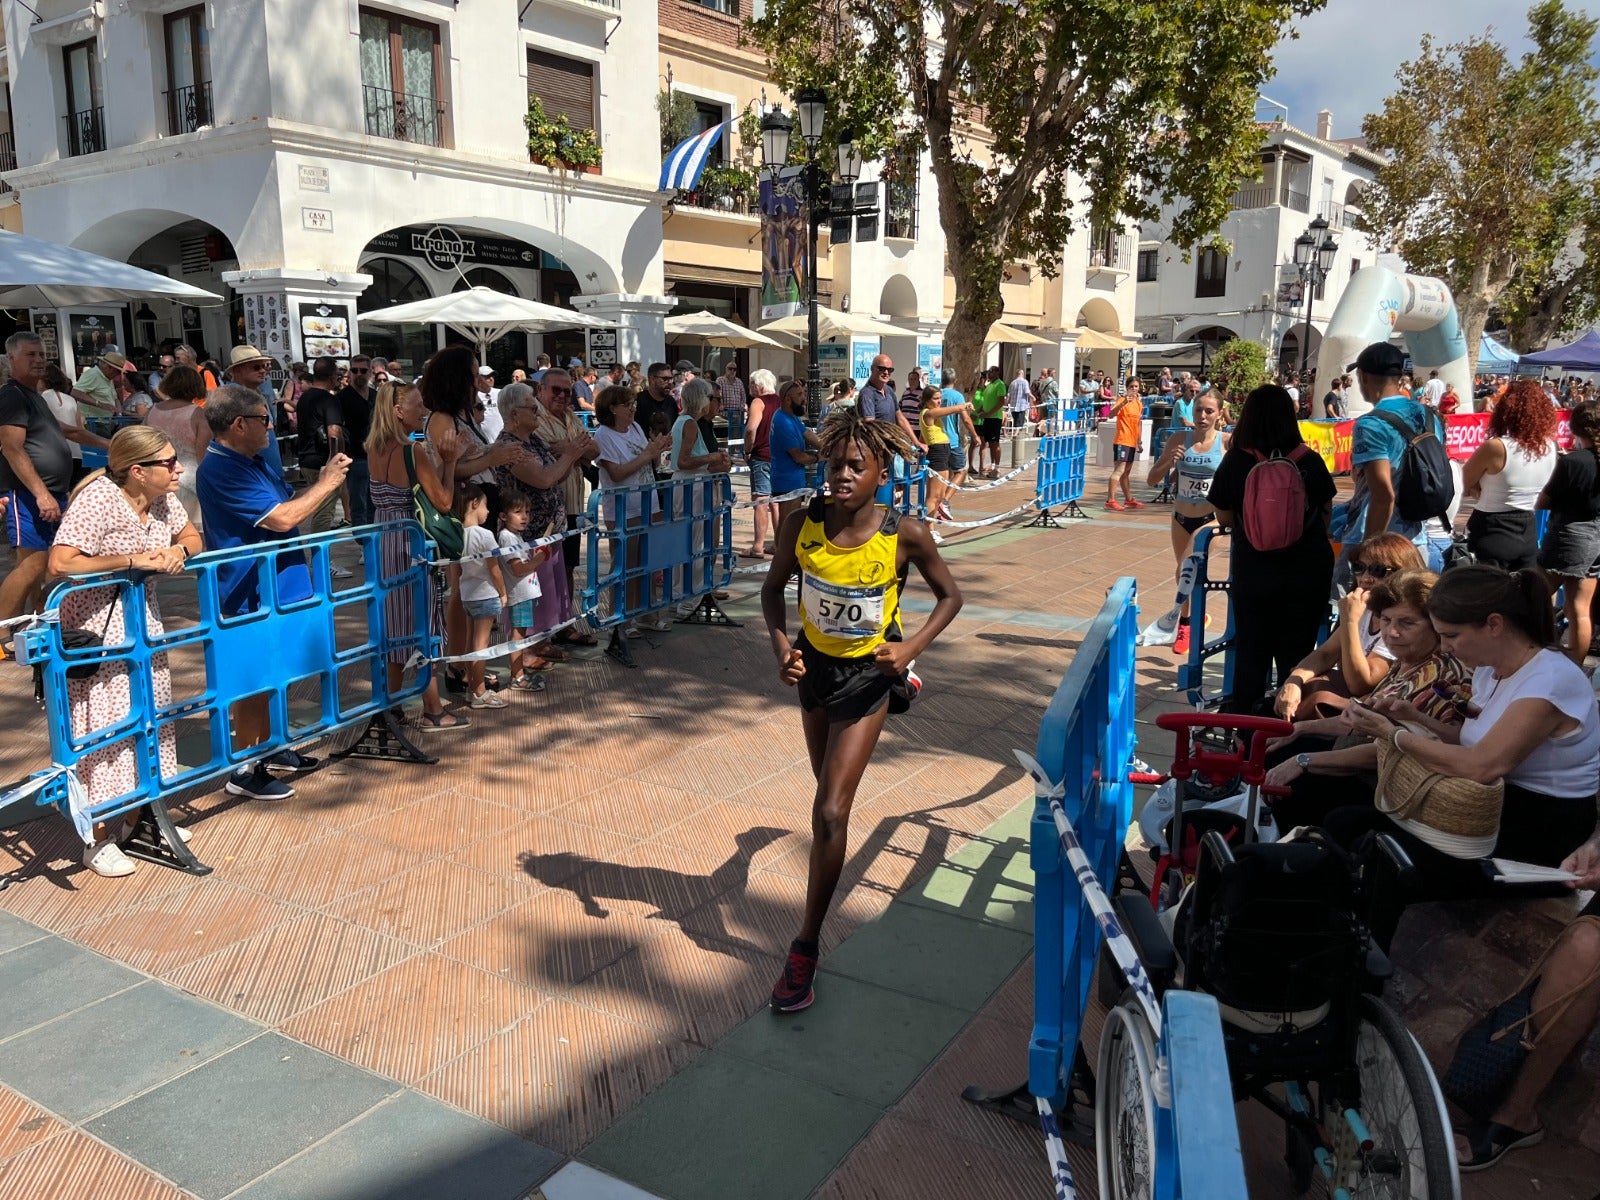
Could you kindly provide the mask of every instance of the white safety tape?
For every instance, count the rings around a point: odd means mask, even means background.
[[[1035,1097],[1036,1104],[1045,1139],[1047,1158],[1049,1162],[1057,1200],[1076,1200],[1075,1183],[1053,1108],[1047,1098]]]
[[[550,629],[535,632],[523,638],[490,646],[481,650],[454,655],[442,656],[429,660],[417,650],[407,662],[406,669],[413,669],[428,661],[437,664],[483,661],[487,661],[512,654],[550,640],[553,636],[582,621],[583,617],[578,615]]]
[[[948,521],[930,516],[923,518],[928,524],[936,524],[944,529],[968,529],[986,526],[1014,517],[1035,507],[1035,501],[1031,499],[1007,512],[972,521]]]
[[[804,488],[780,495],[771,497],[764,497],[759,501],[759,505],[779,504],[790,500],[808,498],[815,494],[815,489],[809,488]],[[758,502],[754,500],[734,501],[733,508],[751,508],[758,507]]]
[[[1121,928],[1109,901],[1081,845],[1060,801],[1065,794],[1064,784],[1050,782],[1043,769],[1032,756],[1021,750],[1013,750],[1017,760],[1035,781],[1036,800],[1048,802],[1063,850],[1111,953],[1133,990],[1153,1031],[1159,1036],[1162,1025],[1160,1007],[1151,984],[1133,945]]]
[[[89,813],[90,804],[87,791],[74,768],[55,765],[48,769],[33,773],[23,785],[0,796],[0,807],[24,800],[37,793],[60,777],[65,776],[67,786],[68,814],[76,830],[87,846],[93,844],[93,821]]]
[[[59,610],[51,609],[44,612],[24,614],[10,619],[0,620],[0,629],[35,623],[59,622]]]
[[[554,532],[523,544],[520,548],[499,547],[454,559],[433,560],[423,556],[413,557],[413,564],[429,563],[436,568],[483,560],[506,558],[520,558],[528,551],[564,541],[568,537],[583,533],[593,526],[590,522],[580,519],[579,525],[572,530]]]
[[[976,492],[996,488],[1010,482],[1036,465],[1039,460],[1037,456],[1020,466],[995,479],[978,485],[968,484],[961,485],[958,490],[964,492]]]

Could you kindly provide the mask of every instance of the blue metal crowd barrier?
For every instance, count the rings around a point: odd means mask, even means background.
[[[1135,750],[1137,600],[1135,580],[1118,579],[1073,657],[1041,723],[1035,749],[1037,765],[1048,781],[1097,880],[1115,880],[1134,799],[1129,773]],[[1228,1076],[1218,1006],[1212,997],[1170,989],[1160,1003],[1159,1069],[1165,1068],[1171,1089],[1154,1099],[1154,1198],[1245,1196],[1242,1157]],[[1074,1067],[1103,933],[1080,874],[1068,859],[1049,795],[1037,795],[1030,833],[1035,915],[1034,1022],[1029,1047],[1028,1093],[1056,1113],[1070,1113]],[[1072,1194],[1063,1159],[1057,1166],[1057,1195]]]
[[[889,504],[902,514],[922,519],[927,515],[926,499],[928,473],[926,467],[919,467],[915,471],[891,480]]]
[[[56,804],[70,817],[66,774],[95,752],[125,744],[132,752],[135,783],[121,794],[94,802],[81,815],[96,824],[151,804],[165,822],[165,801],[181,791],[216,782],[242,764],[261,759],[277,750],[387,715],[393,706],[424,691],[430,675],[426,663],[408,682],[391,689],[387,669],[390,653],[416,652],[427,661],[439,652],[427,620],[431,605],[430,544],[415,521],[296,537],[273,545],[272,555],[252,546],[206,553],[193,558],[179,578],[139,572],[75,577],[52,590],[47,608],[55,612],[79,599],[93,611],[106,611],[98,594],[112,588],[123,615],[149,612],[164,586],[192,588],[199,613],[192,625],[168,612],[165,631],[153,635],[143,619],[124,619],[125,636],[116,644],[78,647],[65,644],[60,621],[48,621],[18,634],[19,661],[38,668],[56,779],[33,793],[37,805]],[[74,730],[67,674],[76,668],[128,666],[129,711],[96,728]],[[245,560],[253,565],[261,598],[258,611],[230,616],[221,612],[223,568]],[[237,702],[264,696],[270,719],[270,736],[255,746],[235,749],[231,736],[232,708]],[[164,777],[160,762],[161,740],[204,722],[205,760]],[[286,601],[279,594],[277,564],[282,554],[308,555],[311,592],[304,600]],[[348,582],[332,579],[330,554],[335,546],[355,546],[363,565]],[[405,538],[408,566],[394,575],[384,573],[381,540],[397,532]],[[171,667],[173,700],[158,702],[155,688],[158,655]],[[395,610],[410,613],[413,627],[391,628],[390,597],[408,593]],[[191,870],[199,864],[178,844],[171,847]]]
[[[732,537],[733,490],[728,474],[689,476],[636,487],[593,491],[588,504],[587,574],[581,602],[587,619],[597,628],[613,630],[609,653],[631,666],[633,661],[620,634],[623,624],[698,599],[693,619],[702,623],[737,625],[723,614],[712,594],[730,582],[735,558]],[[629,602],[630,584],[636,596]]]
[[[1235,625],[1232,605],[1228,606],[1226,623],[1217,637],[1209,637],[1206,628],[1208,601],[1213,594],[1226,594],[1229,586],[1228,578],[1216,579],[1211,576],[1212,550],[1218,539],[1232,537],[1229,532],[1210,524],[1196,534],[1192,553],[1199,558],[1199,569],[1190,598],[1190,627],[1192,632],[1188,660],[1178,666],[1178,686],[1186,691],[1190,702],[1199,707],[1216,707],[1231,693],[1233,681]],[[1223,657],[1221,690],[1207,691],[1205,676],[1207,662],[1220,653]]]
[[[1060,526],[1053,510],[1063,510],[1063,515],[1070,517],[1088,517],[1079,504],[1085,493],[1089,430],[1084,420],[1086,409],[1081,406],[1065,405],[1059,430],[1040,439],[1036,475],[1035,505],[1040,510],[1030,525],[1055,528]]]

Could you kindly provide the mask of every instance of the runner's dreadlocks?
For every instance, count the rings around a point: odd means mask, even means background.
[[[864,418],[857,407],[845,406],[833,409],[824,419],[818,431],[820,461],[826,461],[838,445],[856,442],[885,468],[890,467],[896,455],[912,461],[917,457],[916,445],[898,422]]]

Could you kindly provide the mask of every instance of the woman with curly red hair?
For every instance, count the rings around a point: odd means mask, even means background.
[[[1468,546],[1479,561],[1515,571],[1535,566],[1538,548],[1535,506],[1540,494],[1554,471],[1558,455],[1556,410],[1537,380],[1519,378],[1510,384],[1490,415],[1488,439],[1478,448],[1463,468],[1464,494],[1477,500],[1467,526]]]

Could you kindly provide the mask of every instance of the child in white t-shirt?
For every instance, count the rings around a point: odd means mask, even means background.
[[[507,492],[502,497],[500,520],[499,545],[505,551],[514,551],[500,561],[511,588],[508,594],[509,622],[513,640],[523,640],[529,637],[535,620],[535,602],[542,593],[535,571],[549,558],[549,546],[527,549],[525,535],[531,516],[531,499],[522,492]],[[513,654],[511,688],[524,691],[542,691],[546,685],[546,680],[532,669],[531,663],[537,660],[552,666],[528,648]]]
[[[492,557],[463,562],[460,569],[459,597],[470,621],[470,650],[479,651],[488,648],[495,618],[501,614],[507,602],[505,578],[498,561]],[[465,528],[463,557],[470,559],[475,555],[494,551],[498,545],[495,536],[484,524],[488,514],[486,494],[481,484],[466,484],[457,490],[455,513]],[[467,671],[471,708],[505,708],[507,700],[486,688],[484,660],[479,659],[468,662]]]

